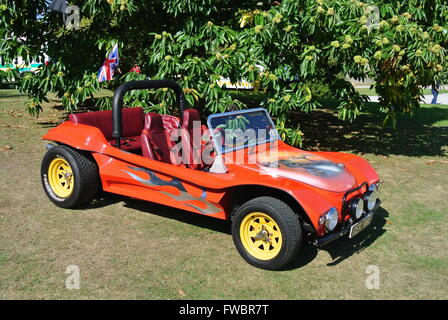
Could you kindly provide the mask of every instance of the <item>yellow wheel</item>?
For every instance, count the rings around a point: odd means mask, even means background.
[[[260,260],[270,260],[277,256],[281,249],[282,245],[282,234],[278,225],[273,218],[266,214],[261,212],[254,212],[245,216],[240,226],[240,239],[245,249],[254,257]]]
[[[51,188],[56,195],[61,198],[66,198],[70,196],[73,191],[74,183],[75,183],[72,169],[69,164],[65,159],[57,157],[52,160],[48,168],[48,180]]]
[[[85,152],[75,150],[69,147],[60,145],[51,147],[45,155],[42,161],[41,168],[41,179],[44,190],[50,200],[59,207],[66,208],[74,208],[86,203],[94,198],[99,189],[100,180],[97,165],[92,156]]]
[[[302,243],[302,229],[299,217],[289,205],[283,201],[277,198],[265,196],[261,196],[248,201],[238,208],[232,218],[232,235],[236,248],[242,257],[250,264],[263,269],[274,270],[282,269],[291,262],[299,253]]]

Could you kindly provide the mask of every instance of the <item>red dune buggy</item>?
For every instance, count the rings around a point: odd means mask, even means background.
[[[267,269],[278,269],[287,265],[299,254],[304,235],[311,236],[315,245],[320,247],[342,236],[354,237],[369,225],[380,202],[377,195],[380,178],[367,161],[355,155],[335,152],[309,152],[292,147],[281,141],[268,112],[261,108],[243,110],[209,115],[206,125],[202,123],[197,109],[187,109],[182,89],[173,80],[144,80],[124,83],[115,91],[112,110],[71,114],[69,120],[50,130],[42,139],[55,142],[46,146],[48,150],[42,162],[41,173],[43,187],[50,200],[61,208],[75,208],[92,200],[100,188],[105,191],[161,204],[220,219],[230,219],[232,223],[232,234],[236,248],[245,260],[255,266]],[[176,94],[180,117],[144,112],[142,108],[122,108],[124,94],[129,90],[172,88]],[[195,134],[195,129],[199,130],[199,142]],[[203,157],[207,149],[209,157]]]

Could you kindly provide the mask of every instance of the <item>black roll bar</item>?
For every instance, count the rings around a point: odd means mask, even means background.
[[[169,88],[174,90],[176,95],[176,103],[179,110],[180,119],[182,122],[183,112],[186,108],[186,101],[182,89],[176,81],[167,79],[161,80],[145,80],[125,82],[118,87],[115,91],[113,99],[112,108],[113,131],[112,135],[115,139],[115,145],[117,148],[121,148],[122,128],[122,115],[123,97],[128,91],[135,90]]]

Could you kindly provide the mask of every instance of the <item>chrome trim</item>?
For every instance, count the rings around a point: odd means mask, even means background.
[[[317,247],[322,247],[331,242],[345,235],[350,232],[351,227],[356,223],[357,223],[371,214],[375,214],[375,212],[378,208],[380,206],[381,202],[378,198],[377,201],[373,210],[364,213],[360,220],[358,220],[352,223],[350,223],[346,225],[340,230],[330,233],[319,238],[314,239],[313,244]]]

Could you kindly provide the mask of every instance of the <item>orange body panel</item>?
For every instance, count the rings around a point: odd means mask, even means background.
[[[226,214],[220,202],[224,194],[224,191],[201,187],[178,179],[173,175],[151,170],[149,166],[145,168],[131,163],[122,161],[104,154],[94,153],[93,155],[98,164],[104,192],[105,191],[110,192],[148,201],[159,203],[177,208],[211,216],[222,219],[226,219]]]
[[[106,191],[177,208],[222,219],[229,219],[231,206],[226,195],[236,186],[262,186],[282,191],[292,196],[307,214],[319,237],[325,232],[318,222],[321,215],[332,207],[336,207],[340,214],[340,220],[345,219],[342,210],[342,199],[346,191],[365,182],[369,184],[378,183],[379,177],[367,161],[355,155],[335,152],[308,152],[294,148],[279,140],[278,147],[278,154],[287,154],[286,163],[278,172],[256,164],[234,164],[231,159],[238,156],[233,153],[225,155],[229,172],[222,174],[211,173],[165,163],[121,150],[109,144],[100,130],[94,127],[66,121],[46,134],[43,139],[65,144],[75,148],[91,152],[98,165],[103,188]],[[315,167],[308,170],[301,167],[303,161],[307,164],[309,159],[330,161],[338,165],[345,179],[343,182],[320,177]],[[246,159],[254,150],[246,150],[242,154]],[[366,190],[364,188],[350,195],[348,199]],[[303,178],[307,183],[298,180],[297,176]],[[337,170],[337,166],[328,170]]]

